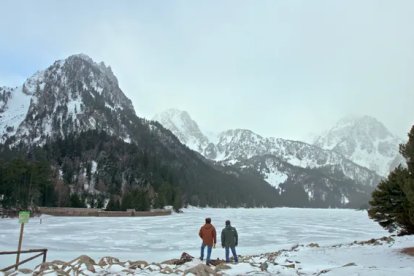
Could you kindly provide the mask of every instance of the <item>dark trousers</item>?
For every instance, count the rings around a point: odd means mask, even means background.
[[[234,258],[234,260],[237,264],[238,260],[238,258],[236,252],[235,247],[227,247],[226,245],[225,250],[225,255],[227,264],[229,262],[230,262],[229,256],[229,252],[230,250],[228,249],[231,249],[232,254]]]

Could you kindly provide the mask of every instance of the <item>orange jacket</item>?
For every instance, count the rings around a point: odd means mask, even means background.
[[[213,244],[216,244],[216,231],[213,225],[211,224],[207,224],[206,222],[200,229],[199,234],[200,238],[202,238],[204,244],[208,246],[213,246]]]

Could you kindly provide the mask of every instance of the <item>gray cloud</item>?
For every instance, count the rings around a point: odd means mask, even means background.
[[[56,60],[81,52],[110,65],[119,79],[121,87],[134,104],[138,115],[150,118],[156,113],[171,107],[187,110],[203,128],[219,131],[229,128],[248,128],[262,135],[298,139],[330,127],[339,119],[350,114],[369,115],[376,117],[395,133],[405,138],[413,122],[414,82],[414,34],[412,30],[414,5],[413,1],[315,1],[41,1],[2,1],[3,12],[0,22],[0,85],[13,85]]]

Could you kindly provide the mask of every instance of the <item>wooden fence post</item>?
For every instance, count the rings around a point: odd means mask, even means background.
[[[18,270],[19,261],[21,248],[23,235],[24,227],[24,223],[21,223],[20,234],[18,246],[18,250],[16,260],[16,266],[15,270]]]

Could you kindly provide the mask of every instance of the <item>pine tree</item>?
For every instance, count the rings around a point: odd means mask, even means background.
[[[385,180],[381,181],[376,189],[372,194],[371,206],[368,212],[370,218],[376,221],[383,227],[391,232],[398,230],[400,234],[414,234],[414,149],[414,125],[408,135],[410,140],[404,145],[400,145],[400,152],[404,157],[406,159],[408,168],[403,168],[401,165],[391,172]]]
[[[392,172],[390,174],[387,179],[381,181],[377,188],[372,195],[372,199],[370,202],[371,207],[368,212],[370,218],[378,222],[383,227],[391,232],[393,232],[400,229],[400,233],[414,233],[414,224],[410,223],[410,220],[408,214],[410,208],[408,200],[404,191],[404,187],[409,178],[408,170],[399,166]]]
[[[404,145],[400,145],[400,152],[404,158],[405,158],[411,175],[413,176],[414,174],[414,124],[411,129],[410,133],[408,133],[408,138],[409,136],[408,142]]]
[[[85,204],[81,199],[76,193],[73,193],[70,197],[70,207],[83,208],[87,207],[86,206]]]
[[[120,203],[118,198],[114,196],[112,196],[109,201],[106,207],[106,210],[109,211],[120,211],[121,209]]]
[[[173,208],[176,212],[179,212],[180,208],[182,208],[182,201],[181,194],[180,192],[176,190],[174,193]]]

